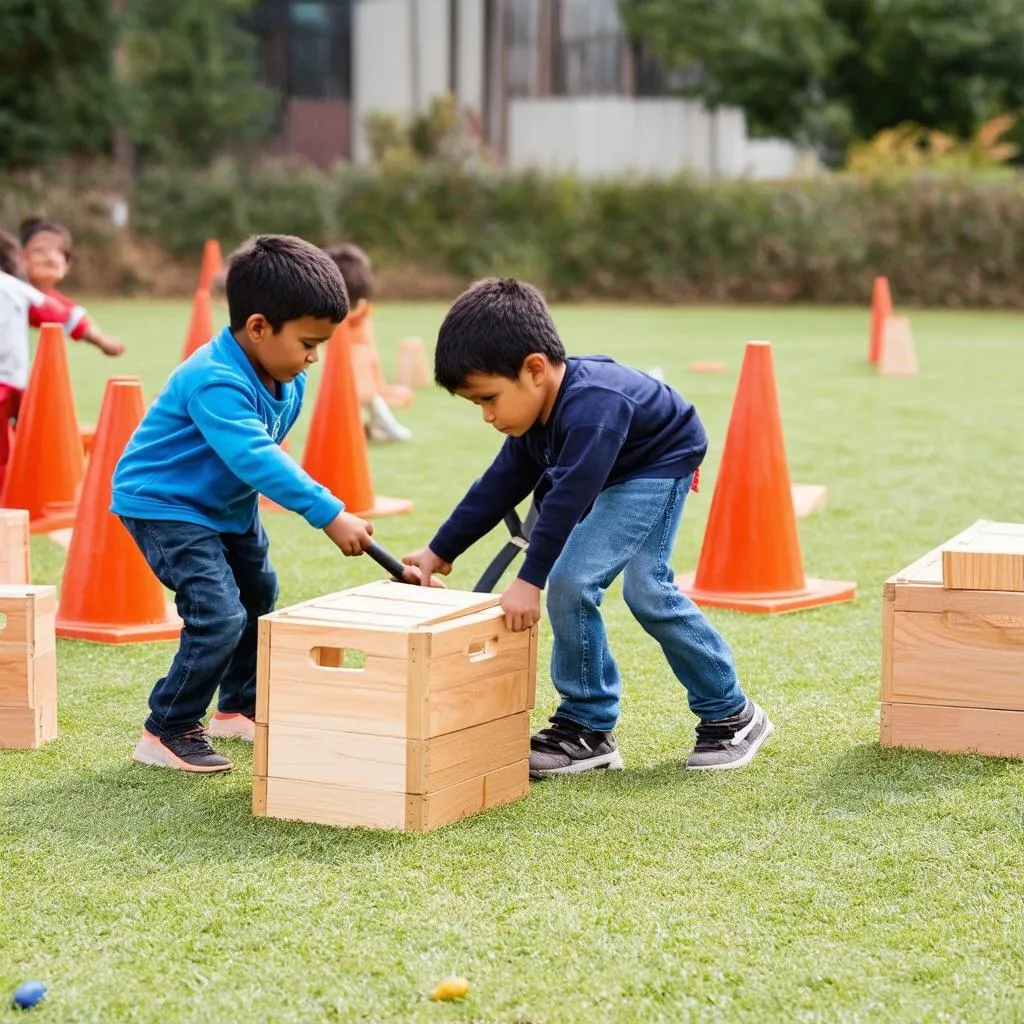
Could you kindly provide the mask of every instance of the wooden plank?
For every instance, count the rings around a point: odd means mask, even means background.
[[[409,672],[408,693],[406,712],[406,735],[412,739],[426,739],[428,735],[429,708],[430,660],[429,654],[431,637],[424,633],[414,633],[409,636],[408,655],[408,668]]]
[[[529,632],[530,642],[528,665],[529,674],[527,684],[527,707],[532,710],[535,706],[538,651],[538,636],[539,626],[535,625]]]
[[[931,584],[941,587],[942,581],[941,548],[935,548],[919,558],[890,578],[888,582],[896,583],[911,582],[918,584]]]
[[[44,744],[57,738],[58,734],[57,705],[56,700],[47,700],[36,706],[40,712],[40,731],[41,743]]]
[[[405,826],[407,797],[402,793],[392,793],[341,786],[334,784],[269,777],[266,781],[266,815],[270,817],[318,823],[341,827],[370,827],[382,829],[401,829]]]
[[[0,584],[17,585],[29,584],[31,567],[29,515],[28,511],[21,509],[0,509]]]
[[[268,711],[270,683],[271,625],[267,617],[263,615],[258,622],[258,636],[255,721],[259,723],[266,723],[268,719]]]
[[[502,638],[507,637],[510,644],[517,635],[520,642],[529,642],[526,633],[514,634],[504,626],[504,614],[500,607],[496,606],[458,619],[443,623],[430,625],[430,656],[432,661],[460,652],[465,652],[495,636]]]
[[[890,589],[892,584],[886,584],[883,593],[882,615],[883,619],[882,634],[882,647],[880,700],[887,701],[892,699],[893,674],[893,644],[895,625],[895,593]]]
[[[970,529],[942,547],[943,585],[948,589],[1024,592],[1024,524],[979,521]]]
[[[433,794],[407,796],[406,828],[413,831],[426,832],[454,822],[483,810],[484,804],[484,777],[480,776],[461,782]]]
[[[435,686],[432,678],[428,704],[428,718],[427,733],[429,737],[436,737],[507,717],[530,709],[532,705],[529,670],[520,658],[521,669],[490,676],[476,677],[456,685],[446,680],[443,686]]]
[[[528,758],[506,766],[486,776],[484,782],[484,809],[513,802],[528,795],[530,789],[529,768]]]
[[[52,586],[6,586],[0,586],[0,642],[29,644],[34,646],[38,654],[55,647],[54,625],[56,609],[56,588]]]
[[[891,687],[887,696],[896,701],[1015,710],[1024,710],[1024,617],[960,613],[926,614],[901,612],[896,610],[893,628],[893,657]]]
[[[405,787],[407,793],[433,793],[474,777],[486,774],[529,756],[530,732],[529,712],[524,712],[502,719],[488,722],[421,742],[411,743]]]
[[[387,657],[405,660],[408,655],[407,631],[378,628],[362,628],[334,624],[330,619],[321,620],[308,618],[280,618],[268,616],[271,633],[271,652],[281,649],[304,650],[307,655],[316,646],[362,651],[366,656]]]
[[[387,792],[405,792],[407,741],[398,738],[274,724],[272,721],[268,729],[268,778],[285,778]]]
[[[44,741],[44,710],[43,706],[29,707],[0,707],[0,748],[33,749],[40,747]]]
[[[253,758],[253,773],[257,776],[263,776],[267,775],[268,755],[268,724],[257,722],[255,728]]]
[[[31,646],[18,643],[0,643],[0,705],[28,707],[56,701],[56,651],[51,649],[41,654],[33,654]]]
[[[1024,758],[1024,712],[926,704],[894,703],[883,703],[881,710],[881,742],[883,746],[922,749],[940,753],[961,754],[975,753],[990,756]]]
[[[896,611],[932,613],[956,612],[964,614],[996,615],[1014,618],[1024,616],[1024,594],[1012,592],[990,591],[948,590],[939,585],[897,585],[894,599]]]
[[[254,816],[266,816],[267,794],[267,777],[254,775],[252,786],[252,812]]]

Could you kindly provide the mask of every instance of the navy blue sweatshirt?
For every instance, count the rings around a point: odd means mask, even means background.
[[[435,554],[449,563],[501,522],[503,516],[533,491],[540,509],[518,577],[542,589],[574,526],[585,516],[601,490],[637,478],[683,478],[698,468],[707,450],[707,436],[694,407],[671,388],[648,375],[603,356],[567,358],[566,371],[547,423],[536,422],[523,436],[507,438],[491,466],[471,488],[429,544]]]

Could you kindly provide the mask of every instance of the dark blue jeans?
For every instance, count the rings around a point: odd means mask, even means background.
[[[164,737],[177,736],[195,727],[206,713],[219,685],[218,711],[255,715],[258,618],[274,609],[278,594],[277,578],[268,558],[269,542],[258,516],[246,534],[219,533],[208,528],[184,522],[121,518],[160,582],[175,594],[177,610],[183,622],[179,648],[165,677],[158,680],[149,698],[150,715],[144,726],[153,735]]]

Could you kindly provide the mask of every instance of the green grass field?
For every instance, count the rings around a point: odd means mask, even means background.
[[[922,373],[913,380],[878,380],[867,368],[867,311],[839,309],[691,309],[558,307],[555,315],[571,353],[605,352],[646,369],[656,366],[697,405],[713,438],[699,496],[690,498],[674,560],[678,571],[695,566],[745,340],[772,340],[792,479],[829,486],[829,509],[799,523],[806,569],[816,575],[859,582],[855,604],[773,618],[711,611],[735,652],[746,689],[771,712],[777,733],[746,771],[705,775],[680,770],[694,735],[683,692],[613,587],[604,608],[627,687],[618,735],[628,770],[534,785],[528,799],[421,837],[252,818],[250,810],[251,753],[242,743],[224,744],[237,769],[223,777],[197,778],[135,765],[128,759],[145,715],[148,689],[173,654],[171,644],[114,647],[59,641],[60,738],[40,751],[0,754],[0,1003],[26,977],[45,980],[51,992],[36,1017],[57,1022],[493,1022],[502,1024],[658,1021],[1024,1021],[1024,766],[1002,760],[884,751],[877,744],[882,580],[980,517],[1021,520],[1020,416],[1024,358],[1020,316],[926,311],[912,314]],[[416,434],[411,445],[372,446],[377,493],[415,498],[414,515],[377,521],[378,540],[400,553],[422,545],[501,441],[468,403],[423,390],[399,416]],[[90,309],[132,348],[117,362],[78,346],[70,355],[80,419],[94,420],[107,374],[138,374],[152,396],[177,362],[189,312],[185,303],[96,303]],[[341,558],[325,537],[293,516],[267,516],[284,605],[380,577],[372,561]],[[444,310],[438,305],[390,305],[377,311],[377,337],[388,359],[399,337],[419,333],[430,344]],[[459,561],[450,584],[470,588],[503,539],[498,531]],[[59,583],[65,553],[46,537],[33,539],[34,581]],[[429,1002],[435,982],[452,972],[469,978],[472,992],[461,1005]],[[543,624],[536,725],[555,704],[546,669],[550,637]],[[692,359],[724,359],[726,375],[688,376]],[[311,413],[308,405],[292,444],[298,454]],[[0,1022],[21,1017],[0,1007]]]

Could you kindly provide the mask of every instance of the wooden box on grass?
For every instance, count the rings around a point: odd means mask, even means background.
[[[881,693],[881,741],[884,746],[911,747],[949,753],[973,753],[1009,757],[1024,757],[1024,592],[948,588],[943,582],[943,563],[946,552],[961,549],[976,526],[919,559],[885,583],[883,609],[883,655]]]
[[[260,619],[253,799],[254,814],[331,824],[426,831],[528,793],[529,717],[535,699],[537,631],[509,632],[496,596],[380,581],[279,610]]]
[[[0,747],[35,748],[57,736],[57,700],[55,632],[56,588],[52,586],[25,586],[3,585],[0,589]]]

